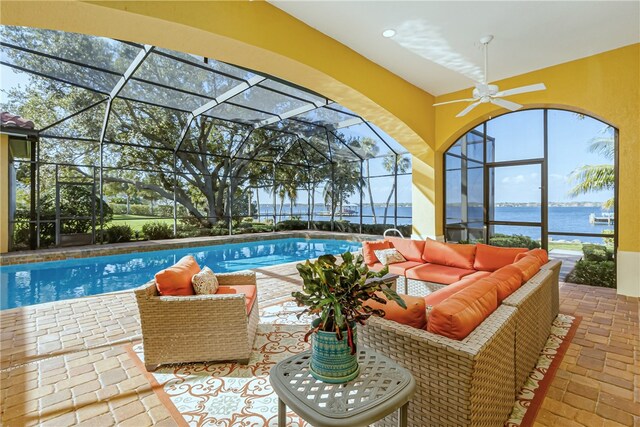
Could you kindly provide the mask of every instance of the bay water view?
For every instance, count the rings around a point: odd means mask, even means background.
[[[606,230],[613,230],[613,224],[591,224],[588,217],[592,214],[599,216],[604,212],[599,206],[550,206],[548,211],[549,225],[549,231],[566,233],[566,236],[549,236],[554,240],[574,240],[578,239],[584,242],[603,243],[602,237],[583,237],[571,236],[572,233],[590,233],[599,234]],[[495,220],[502,221],[537,222],[541,221],[541,206],[497,206],[495,210]],[[496,233],[525,235],[537,240],[541,238],[539,228],[535,227],[511,226],[495,226]],[[359,210],[357,205],[343,206],[342,219],[355,223],[359,223]],[[399,205],[397,209],[398,215],[398,225],[411,224],[412,206]],[[325,206],[321,204],[316,204],[313,220],[318,221],[328,221],[330,217]],[[369,205],[363,205],[363,224],[374,224],[373,211]],[[300,205],[293,206],[293,215],[307,221],[307,205]],[[273,217],[273,206],[263,206],[260,207],[262,220]],[[378,225],[383,223],[385,206],[374,206]],[[279,206],[276,212],[281,220],[289,219],[290,213],[289,204],[284,204],[281,218],[279,214]],[[393,224],[394,206],[390,204],[387,214],[387,224]],[[482,209],[478,208],[478,218],[482,218]],[[455,217],[455,212],[449,212],[448,217]],[[340,215],[336,215],[335,220],[340,219]]]

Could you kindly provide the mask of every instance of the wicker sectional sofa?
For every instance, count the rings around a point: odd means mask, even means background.
[[[371,318],[358,334],[360,343],[388,356],[411,371],[417,383],[416,393],[409,405],[409,425],[421,426],[502,426],[508,418],[518,392],[533,368],[550,333],[552,323],[559,311],[558,282],[560,267],[560,261],[549,261],[508,297],[466,337],[458,340],[383,318]],[[394,417],[388,417],[378,425],[395,425]],[[436,285],[431,290],[443,289],[444,285]]]

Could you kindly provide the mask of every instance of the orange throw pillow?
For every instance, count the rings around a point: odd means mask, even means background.
[[[498,303],[500,303],[518,289],[519,289],[523,282],[523,273],[517,266],[509,264],[494,272],[488,278],[496,283],[497,291]]]
[[[363,304],[374,309],[381,309],[385,311],[385,319],[390,320],[419,329],[424,329],[427,323],[424,299],[420,297],[405,295],[400,295],[408,308],[406,310],[393,301],[388,301],[385,305],[372,300],[368,300]],[[386,299],[382,293],[378,291],[377,295]]]
[[[374,252],[376,250],[388,249],[392,248],[391,244],[388,241],[382,240],[378,241],[362,241],[362,251],[365,264],[369,266],[378,263],[379,261]]]
[[[421,240],[405,239],[398,237],[389,237],[385,239],[385,240],[391,243],[393,248],[397,249],[404,257],[407,261],[423,262],[422,258],[422,254],[424,251],[425,241]]]
[[[442,243],[431,239],[427,239],[422,257],[424,261],[431,263],[472,270],[473,268],[476,250],[476,246],[467,244]]]
[[[483,278],[472,285],[459,291],[431,309],[427,324],[427,331],[457,340],[461,340],[465,338],[493,312],[498,306],[496,285],[488,278]]]
[[[519,268],[522,273],[523,277],[523,283],[529,280],[541,269],[542,263],[539,258],[533,255],[527,255],[512,265]]]
[[[477,243],[474,265],[474,270],[489,271],[495,271],[505,266],[514,262],[517,255],[528,252],[526,248],[515,248],[499,247]]]
[[[536,248],[524,253],[520,254],[516,256],[515,261],[516,262],[525,257],[526,256],[531,255],[536,257],[541,261],[543,265],[547,263],[548,261],[548,254],[546,250],[538,248]]]
[[[195,295],[191,280],[194,275],[200,272],[200,268],[193,256],[189,255],[179,260],[176,264],[155,274],[156,287],[161,296],[180,296]]]

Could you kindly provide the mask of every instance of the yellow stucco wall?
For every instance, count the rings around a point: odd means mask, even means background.
[[[640,198],[638,191],[640,184],[640,43],[619,49],[525,74],[498,82],[499,87],[503,89],[541,82],[545,83],[548,90],[515,96],[509,98],[530,108],[547,107],[562,107],[589,114],[614,126],[619,129],[619,226],[619,250],[640,252]],[[463,103],[438,107],[436,113],[436,156],[441,158],[443,153],[457,138],[476,125],[496,115],[503,114],[506,110],[496,108],[489,104],[480,106],[462,118],[455,118]],[[436,175],[436,206],[442,206],[443,200],[442,173]],[[470,89],[437,97],[436,103],[469,96]],[[436,208],[438,234],[442,233],[442,209]]]
[[[0,253],[4,253],[8,251],[8,246],[9,200],[9,177],[8,173],[9,159],[9,148],[8,135],[0,134]]]

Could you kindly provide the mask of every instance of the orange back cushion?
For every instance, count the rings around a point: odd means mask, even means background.
[[[161,271],[155,274],[156,287],[160,295],[182,296],[195,294],[192,284],[192,276],[200,272],[200,268],[193,256],[189,255],[179,260],[176,264]]]
[[[464,339],[498,307],[497,289],[493,281],[488,278],[482,278],[472,285],[458,292],[432,308],[427,323],[427,331],[458,340]]]
[[[385,240],[391,243],[392,247],[396,248],[408,261],[423,262],[422,255],[424,251],[425,241],[421,240],[404,239],[399,237],[389,237],[385,239]]]
[[[501,303],[506,298],[518,289],[519,289],[523,282],[523,273],[519,268],[511,264],[505,266],[494,272],[488,277],[493,280],[494,280],[497,288],[498,303]]]
[[[392,247],[390,243],[384,240],[378,241],[366,241],[362,242],[363,247],[362,251],[365,264],[372,265],[379,262],[379,261],[374,252],[375,250],[388,249]]]
[[[509,248],[492,246],[478,243],[476,246],[476,251],[474,265],[474,269],[484,271],[495,271],[505,266],[514,262],[517,255],[528,252],[526,248]]]
[[[533,255],[527,255],[512,265],[518,268],[522,272],[523,278],[523,283],[526,282],[537,273],[542,265],[542,263],[539,258]]]
[[[456,293],[470,286],[480,279],[476,277],[471,277],[469,278],[464,278],[458,281],[448,285],[431,293],[424,297],[425,305],[428,306],[435,306]]]
[[[515,263],[516,262],[528,255],[531,255],[536,257],[540,260],[542,264],[546,264],[548,261],[548,254],[546,250],[538,248],[536,248],[524,253],[518,254],[515,259]]]
[[[384,318],[393,321],[420,329],[424,329],[427,323],[424,299],[420,297],[405,295],[400,295],[407,307],[406,310],[393,301],[388,301],[385,305],[372,300],[368,300],[363,304],[374,309],[380,309],[384,310],[385,314]],[[384,299],[386,299],[382,293],[378,291],[377,295]]]
[[[422,257],[424,261],[431,263],[466,269],[473,269],[476,249],[475,245],[462,244],[444,243],[436,241],[431,239],[427,239]]]

